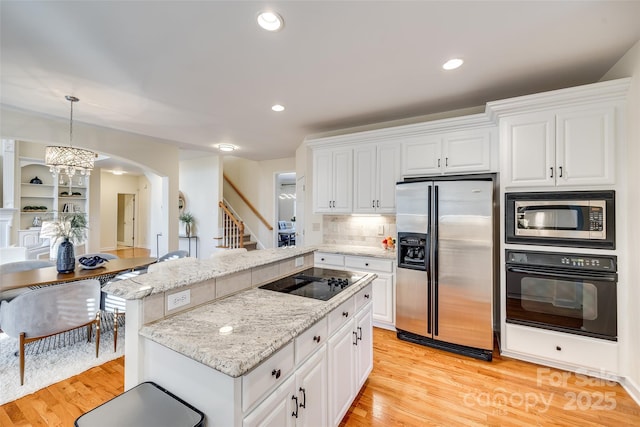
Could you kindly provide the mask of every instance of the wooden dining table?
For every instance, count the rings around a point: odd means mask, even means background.
[[[157,261],[157,258],[145,257],[139,257],[135,258],[119,258],[110,260],[101,267],[94,269],[82,269],[78,262],[74,271],[70,273],[58,273],[57,268],[54,266],[19,272],[8,273],[0,275],[0,291],[4,291],[13,289],[46,285],[69,282],[87,279],[99,279],[102,285],[119,273],[143,268]]]

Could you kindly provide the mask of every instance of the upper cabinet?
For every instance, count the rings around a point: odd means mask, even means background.
[[[615,134],[616,110],[614,105],[598,105],[587,108],[528,113],[504,118],[500,123],[501,134],[505,155],[503,171],[504,185],[512,187],[531,186],[560,186],[613,184],[615,180],[614,170],[615,158]]]
[[[313,213],[395,214],[395,184],[406,177],[428,176],[496,171],[498,162],[496,128],[484,113],[467,116],[309,140],[306,141],[313,151]]]
[[[495,140],[493,128],[485,128],[465,130],[432,135],[416,136],[408,138],[402,142],[402,176],[417,176],[487,172],[492,170],[492,144]],[[497,153],[493,147],[494,158]]]
[[[315,150],[313,154],[313,202],[314,212],[319,213],[351,213],[352,208],[353,174],[353,149],[349,147],[332,148]]]
[[[354,147],[354,182],[353,213],[395,213],[395,183],[400,180],[400,145],[396,142],[369,144]]]
[[[499,120],[500,142],[502,149],[501,170],[501,185],[506,188],[513,187],[548,187],[610,185],[615,183],[616,141],[621,138],[624,101],[629,85],[629,79],[622,79],[488,103],[488,110]]]

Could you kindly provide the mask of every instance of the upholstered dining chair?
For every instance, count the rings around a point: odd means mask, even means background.
[[[30,290],[16,297],[10,301],[3,301],[0,305],[0,323],[4,332],[11,337],[19,338],[20,378],[20,384],[24,385],[25,355],[25,345],[32,342],[75,329],[82,327],[87,327],[87,336],[90,343],[92,332],[92,328],[95,324],[96,334],[96,358],[99,354],[100,332],[100,282],[95,279],[58,284]]]
[[[12,262],[0,265],[0,274],[19,272],[42,268],[55,266],[55,264],[51,262],[38,260],[26,260],[24,261],[20,261]],[[0,291],[0,302],[4,300],[9,301],[19,295],[28,291],[28,288],[18,288],[20,289],[15,289]]]

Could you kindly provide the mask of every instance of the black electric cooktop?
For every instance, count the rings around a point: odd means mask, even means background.
[[[327,301],[364,277],[365,273],[335,270],[316,267],[313,267],[292,275],[267,284],[259,287],[262,289],[285,293]]]

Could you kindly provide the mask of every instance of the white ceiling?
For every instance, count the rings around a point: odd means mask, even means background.
[[[306,135],[480,105],[488,101],[597,81],[640,37],[640,1],[270,1],[0,1],[1,102],[4,106],[60,117],[69,117],[69,104],[63,97],[71,93],[81,99],[74,109],[75,120],[176,141],[181,148],[214,151],[213,145],[228,142],[240,147],[234,155],[255,160],[291,157]],[[285,18],[284,30],[268,33],[256,26],[256,14],[270,6]],[[466,63],[459,69],[445,73],[440,66],[450,57],[462,57]],[[287,108],[279,114],[269,108],[278,102]]]

